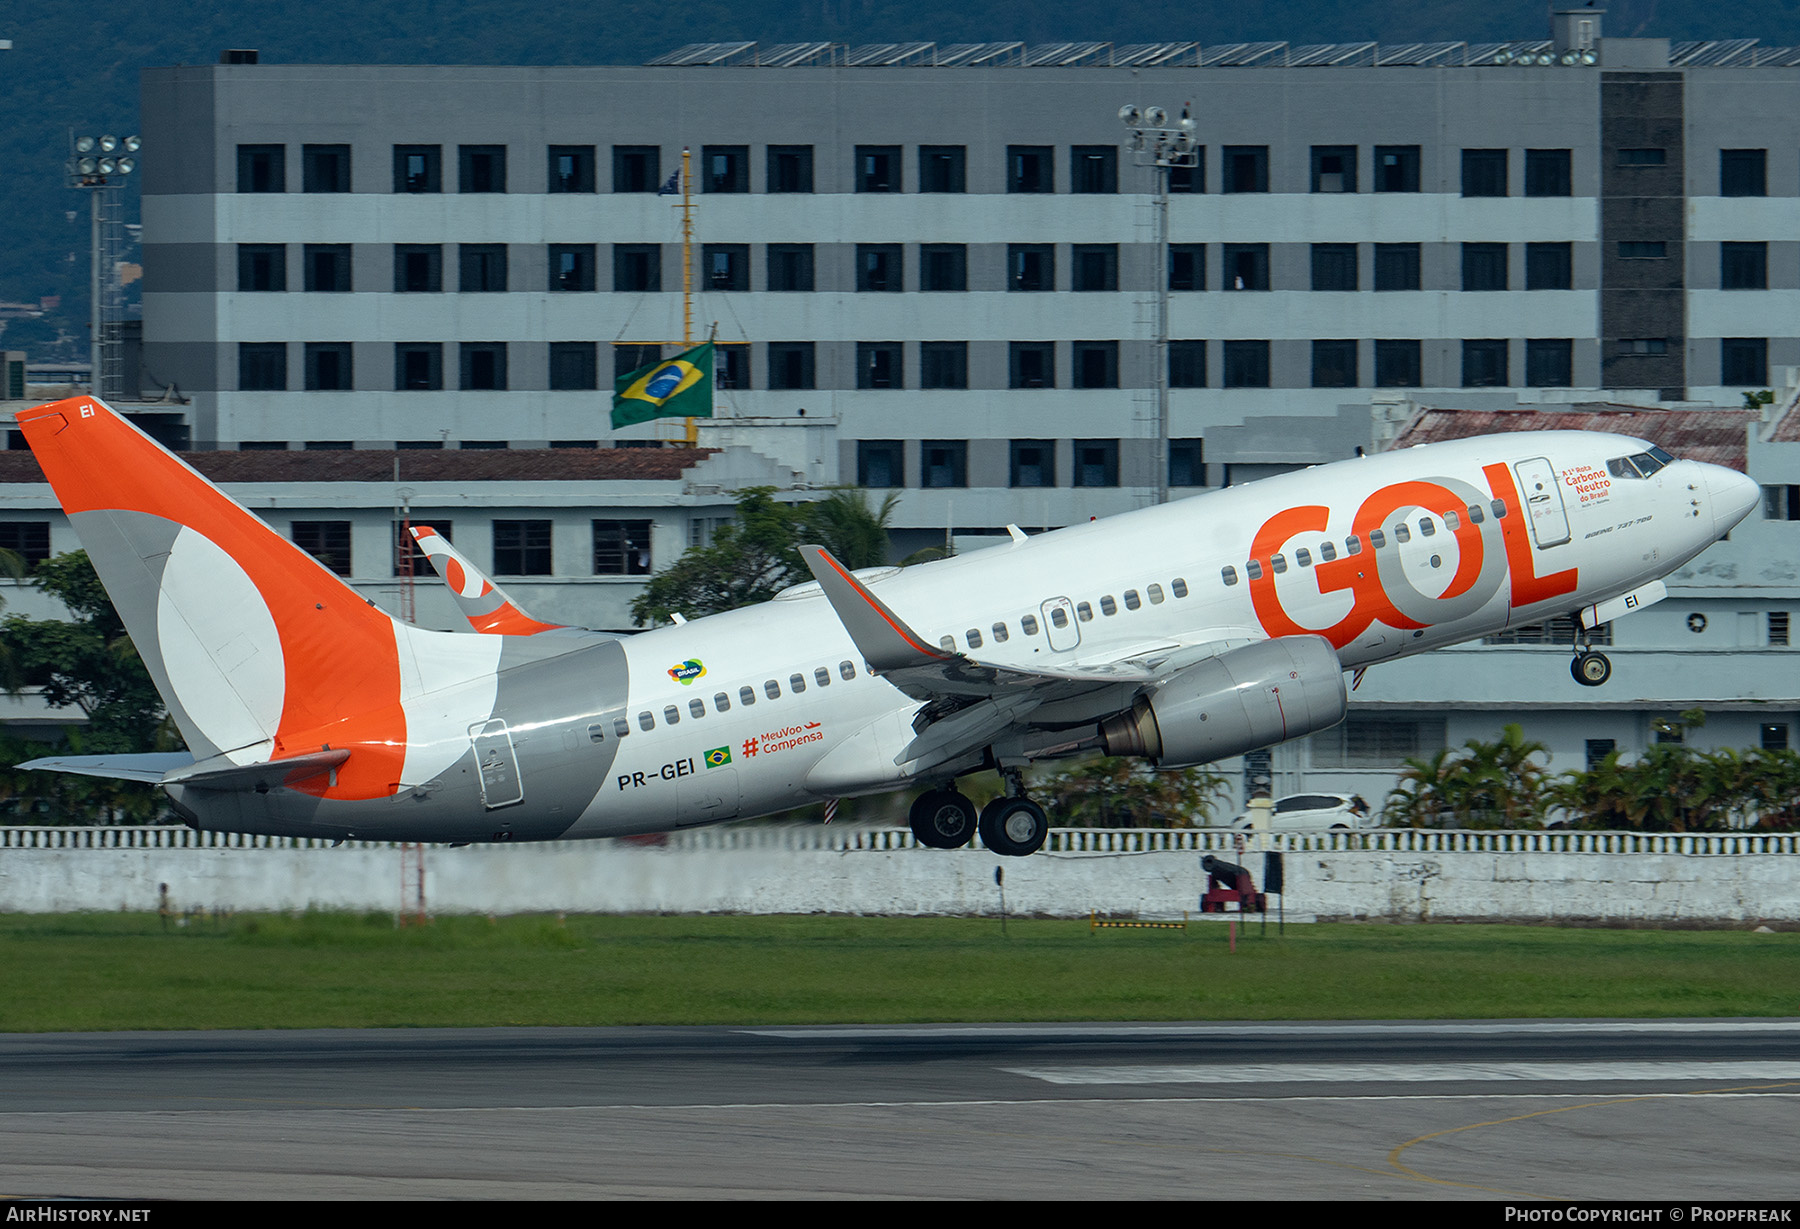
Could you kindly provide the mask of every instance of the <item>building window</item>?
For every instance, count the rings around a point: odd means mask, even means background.
[[[855,150],[856,165],[855,190],[860,193],[897,193],[903,190],[901,175],[901,146],[858,145]]]
[[[1172,487],[1205,487],[1205,471],[1203,439],[1173,439],[1169,441],[1169,463],[1168,484]],[[1184,596],[1185,591],[1177,581],[1177,597]]]
[[[598,575],[649,575],[652,570],[651,547],[652,522],[648,520],[597,520],[592,521],[593,551],[593,574]]]
[[[1762,487],[1764,503],[1763,519],[1768,520],[1800,520],[1800,485],[1766,485]]]
[[[815,387],[814,342],[770,342],[768,348],[769,387],[774,390],[810,390]]]
[[[1530,197],[1567,197],[1572,195],[1571,149],[1527,149],[1525,164],[1525,196]]]
[[[1762,723],[1760,729],[1762,750],[1787,750],[1789,746],[1789,725],[1785,723]]]
[[[1009,193],[1054,193],[1054,155],[1052,146],[1009,145],[1007,152],[1007,189]]]
[[[1406,718],[1354,714],[1332,729],[1312,736],[1311,759],[1315,768],[1346,769],[1399,768],[1409,759],[1425,755],[1446,745],[1446,724],[1443,718]]]
[[[1314,340],[1312,344],[1312,386],[1318,388],[1338,388],[1357,387],[1358,381],[1357,342],[1353,339],[1334,339],[1330,340]]]
[[[303,192],[308,193],[347,193],[351,191],[350,145],[305,144],[303,148]]]
[[[1374,152],[1375,192],[1418,193],[1421,189],[1421,154],[1419,145],[1405,146],[1376,146]]]
[[[1168,189],[1171,194],[1203,194],[1206,190],[1205,164],[1206,160],[1206,146],[1197,146],[1194,150],[1196,160],[1195,165],[1170,167],[1167,171],[1168,181]]]
[[[919,191],[923,193],[962,193],[966,191],[966,146],[919,146]]]
[[[1601,766],[1609,755],[1615,754],[1617,748],[1615,739],[1586,739],[1584,745],[1586,771],[1592,772]]]
[[[505,343],[493,342],[462,343],[460,347],[460,389],[498,391],[507,389],[507,348]]]
[[[395,245],[394,253],[395,279],[395,293],[441,292],[442,288],[442,246],[437,244],[421,245]]]
[[[1721,288],[1728,290],[1763,290],[1768,288],[1767,267],[1767,242],[1722,242],[1720,246]]]
[[[1508,341],[1504,339],[1484,339],[1463,341],[1463,387],[1504,386],[1508,384]]]
[[[574,391],[593,390],[597,388],[597,344],[593,342],[556,342],[550,344],[549,367],[549,380],[551,391]]]
[[[1526,343],[1526,384],[1532,387],[1571,387],[1573,383],[1572,363],[1573,339],[1528,339]]]
[[[660,361],[662,356],[660,345],[637,343],[613,343],[615,381]]]
[[[1640,148],[1622,148],[1618,150],[1618,165],[1635,167],[1642,166],[1663,166],[1666,162],[1666,150],[1662,148]]]
[[[896,244],[857,244],[856,251],[857,290],[871,292],[899,292],[903,290],[903,246]]]
[[[895,440],[862,440],[857,442],[857,483],[860,487],[878,489],[899,488],[904,486],[903,459],[903,444]]]
[[[1729,197],[1766,196],[1766,149],[1721,149],[1720,154],[1720,196]]]
[[[1790,615],[1788,611],[1769,611],[1767,615],[1767,643],[1772,646],[1788,646],[1790,642]]]
[[[459,150],[459,192],[481,194],[506,192],[506,147],[498,145],[460,145]]]
[[[904,387],[903,372],[903,342],[858,342],[857,347],[857,389],[900,389]]]
[[[307,244],[303,250],[304,286],[308,292],[347,293],[352,290],[351,259],[351,245],[329,245]]]
[[[496,520],[492,522],[493,540],[493,567],[496,575],[517,576],[552,574],[552,521],[547,520]]]
[[[1223,248],[1223,286],[1224,290],[1253,291],[1265,291],[1270,289],[1269,276],[1269,244],[1226,244]]]
[[[351,576],[351,521],[295,521],[290,523],[291,539],[295,545],[313,557],[329,570],[340,576]]]
[[[748,146],[738,145],[703,146],[701,185],[705,193],[745,193],[749,191],[749,157]]]
[[[1080,194],[1112,194],[1118,191],[1117,146],[1076,145],[1071,148],[1071,191]]]
[[[433,391],[442,389],[442,343],[395,343],[395,388],[402,391]]]
[[[767,290],[774,292],[809,292],[814,290],[814,249],[812,244],[768,244],[766,249],[767,271],[766,278]]]
[[[921,486],[928,489],[957,488],[966,487],[966,463],[967,441],[927,440],[921,442]]]
[[[1667,245],[1665,241],[1620,241],[1618,245],[1618,255],[1620,259],[1667,259]]]
[[[1721,342],[1721,383],[1728,386],[1764,387],[1768,385],[1767,338],[1723,338]]]
[[[1316,291],[1358,291],[1358,253],[1356,244],[1316,243],[1311,245],[1311,261],[1312,289]]]
[[[0,521],[0,550],[10,551],[24,563],[28,572],[35,572],[38,566],[50,558],[50,527],[48,521]]]
[[[508,274],[508,261],[507,244],[460,244],[459,249],[459,290],[466,293],[477,292],[503,292],[507,290]]]
[[[814,192],[813,147],[809,145],[772,145],[767,148],[766,191],[770,193],[810,193]]]
[[[1357,148],[1353,146],[1313,146],[1311,150],[1311,192],[1316,193],[1355,193],[1357,189]]]
[[[264,292],[285,291],[287,287],[285,244],[265,245],[239,244],[238,249],[238,290],[244,292]]]
[[[1169,265],[1168,274],[1170,291],[1201,291],[1205,289],[1205,245],[1197,243],[1169,244]]]
[[[1526,248],[1526,290],[1572,290],[1572,243],[1527,243]]]
[[[238,388],[243,391],[285,391],[287,387],[287,347],[285,343],[240,343],[238,347],[239,369]]]
[[[964,244],[925,244],[920,247],[920,289],[929,292],[963,292],[967,290],[967,250]]]
[[[1055,287],[1054,245],[1011,244],[1008,248],[1008,289],[1015,291],[1052,291]]]
[[[285,193],[285,145],[268,145],[241,145],[237,146],[238,166],[237,189],[238,193]]]
[[[593,193],[596,189],[596,151],[593,145],[549,145],[547,149],[547,191],[553,194]]]
[[[1239,340],[1223,342],[1223,386],[1227,388],[1266,388],[1270,386],[1270,343],[1266,340]]]
[[[1055,442],[1047,440],[1013,440],[1011,446],[1009,486],[1016,488],[1046,488],[1055,486]]]
[[[1508,289],[1508,245],[1501,243],[1462,243],[1462,290],[1467,291],[1503,291]]]
[[[614,244],[613,249],[613,288],[615,292],[655,293],[661,291],[661,244]]]
[[[1207,384],[1206,340],[1170,340],[1168,344],[1169,388],[1204,388]]]
[[[394,169],[394,192],[399,193],[440,193],[442,189],[442,158],[441,145],[395,145],[393,149]]]
[[[658,191],[662,185],[660,170],[660,147],[640,145],[614,145],[612,149],[613,173],[612,191],[616,193],[645,193]]]
[[[748,389],[752,387],[750,373],[750,346],[744,343],[721,343],[714,346],[716,388],[722,389]]]
[[[1119,455],[1119,442],[1115,439],[1075,440],[1073,446],[1074,469],[1073,486],[1086,488],[1117,487],[1119,483],[1118,461]]]
[[[749,244],[704,244],[702,250],[703,288],[718,291],[749,291]]]
[[[562,291],[594,291],[596,287],[595,264],[595,246],[591,244],[559,244],[549,246],[549,290],[553,292]]]
[[[1085,244],[1072,246],[1072,290],[1079,292],[1118,291],[1118,246],[1114,244]]]
[[[1616,352],[1621,355],[1637,356],[1660,355],[1667,354],[1668,342],[1666,338],[1636,338],[1634,339],[1622,339],[1617,342]]]
[[[1374,251],[1374,290],[1379,291],[1415,291],[1421,289],[1421,246],[1416,243],[1376,244]]]
[[[306,343],[304,348],[305,386],[308,391],[349,391],[354,387],[353,346],[348,342],[332,343]]]
[[[920,387],[927,389],[966,389],[968,385],[967,343],[962,341],[927,341],[920,343]]]
[[[1227,193],[1265,193],[1269,191],[1268,174],[1268,146],[1226,146],[1223,150],[1223,191]]]
[[[1467,197],[1504,197],[1508,195],[1507,174],[1508,151],[1504,149],[1463,149],[1462,154],[1462,196]]]
[[[1072,358],[1072,375],[1074,387],[1088,389],[1110,389],[1119,387],[1119,342],[1111,340],[1105,341],[1076,341],[1071,344]]]
[[[1380,387],[1422,387],[1422,344],[1420,340],[1376,340],[1375,345],[1375,386]]]
[[[1053,341],[1037,342],[1011,342],[1009,348],[1009,386],[1014,389],[1039,389],[1056,387],[1055,370],[1055,351]]]

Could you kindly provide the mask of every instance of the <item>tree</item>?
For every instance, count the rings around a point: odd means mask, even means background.
[[[1228,799],[1230,779],[1205,767],[1166,771],[1154,770],[1145,761],[1121,757],[1101,757],[1080,762],[1049,777],[1043,784],[1044,800],[1058,811],[1063,822],[1071,826],[1114,827],[1162,827],[1185,828],[1201,826],[1210,817],[1214,803]]]
[[[878,509],[871,509],[861,491],[841,488],[822,500],[793,504],[777,502],[773,488],[758,487],[738,493],[735,521],[716,531],[710,544],[690,548],[669,568],[652,579],[630,609],[639,627],[666,620],[674,613],[693,618],[764,602],[786,587],[812,579],[797,547],[811,543],[822,545],[851,570],[887,563],[887,527],[898,498],[891,494]]]
[[[50,705],[79,707],[89,720],[80,738],[87,753],[137,752],[166,747],[170,740],[163,723],[164,707],[147,671],[84,551],[60,555],[39,565],[33,585],[60,600],[74,618],[70,620],[34,619],[12,614],[0,628],[0,638],[12,660],[20,683],[40,686]]]
[[[1407,759],[1397,786],[1390,793],[1382,811],[1387,825],[1416,827],[1447,825],[1460,828],[1503,827],[1540,827],[1546,803],[1547,749],[1541,742],[1526,739],[1519,724],[1507,724],[1493,743],[1471,738],[1459,750],[1442,749],[1428,759]]]

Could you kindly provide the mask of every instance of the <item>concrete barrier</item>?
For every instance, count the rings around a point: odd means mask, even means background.
[[[1205,882],[1197,859],[1205,852],[1235,858],[1231,833],[1205,830],[1058,830],[1045,851],[1026,859],[1000,858],[976,847],[952,852],[919,849],[905,830],[762,825],[675,833],[659,843],[612,841],[426,848],[426,906],[438,913],[609,912],[967,915],[999,912],[995,868],[1004,868],[1007,909],[1018,915],[1168,917],[1193,909]],[[1580,920],[1711,923],[1800,920],[1800,839],[1793,836],[1400,830],[1276,836],[1286,855],[1286,908],[1289,918]],[[256,838],[175,828],[0,828],[0,913],[155,910],[164,883],[175,909],[390,911],[408,907],[399,845]],[[1260,879],[1263,859],[1251,852],[1242,859]]]

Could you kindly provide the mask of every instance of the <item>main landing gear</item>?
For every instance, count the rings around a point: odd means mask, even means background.
[[[993,852],[1005,856],[1026,856],[1042,848],[1048,833],[1048,816],[1042,807],[1024,795],[1022,780],[1017,768],[1005,771],[1007,793],[989,803],[977,816],[973,802],[955,789],[933,789],[920,796],[913,804],[908,818],[912,832],[921,845],[941,849],[959,848],[969,843],[978,830],[984,845]]]
[[[1588,687],[1598,687],[1607,682],[1612,672],[1612,663],[1604,654],[1587,647],[1587,632],[1577,615],[1574,620],[1576,628],[1573,650],[1574,654],[1570,666],[1572,678],[1579,684]]]

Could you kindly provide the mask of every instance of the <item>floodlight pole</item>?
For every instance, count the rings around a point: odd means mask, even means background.
[[[1169,187],[1171,170],[1177,167],[1192,168],[1199,163],[1193,137],[1196,124],[1185,107],[1175,126],[1167,126],[1167,114],[1157,107],[1142,109],[1128,105],[1119,110],[1119,117],[1131,133],[1127,145],[1138,165],[1150,168],[1155,178],[1154,245],[1158,261],[1157,288],[1153,317],[1153,362],[1157,409],[1157,429],[1154,456],[1158,505],[1169,499],[1170,432],[1169,339],[1170,325],[1170,262]]]

